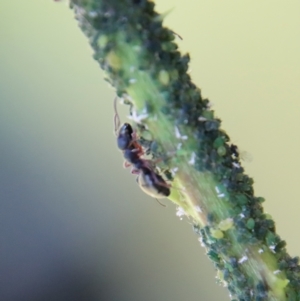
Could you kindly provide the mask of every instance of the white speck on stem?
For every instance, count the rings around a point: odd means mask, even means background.
[[[210,100],[207,104],[207,108],[210,108],[214,105],[212,101],[211,103]]]
[[[130,78],[132,79],[129,79],[129,83],[132,84],[136,83],[137,81],[138,80],[134,78]]]
[[[201,207],[197,205],[196,204],[195,209],[197,212],[202,212],[201,208],[199,208]]]
[[[242,166],[238,163],[234,162],[232,163],[233,167],[238,168],[239,168]]]
[[[247,261],[248,259],[248,257],[246,255],[242,257],[242,258],[237,262],[241,264]]]
[[[258,252],[260,254],[264,252],[264,250],[263,249],[259,249]]]
[[[92,18],[93,18],[97,17],[98,13],[95,11],[91,11],[87,14]]]
[[[176,212],[176,217],[177,215],[180,219],[181,221],[182,219],[182,217],[186,215],[186,213],[182,207],[177,207]]]
[[[194,165],[196,160],[196,156],[195,152],[192,152],[192,154],[190,160],[188,162],[189,165]]]
[[[171,173],[173,177],[175,176],[178,170],[178,167],[175,167],[171,169]]]
[[[178,138],[180,138],[180,134],[179,130],[177,126],[175,126],[175,134],[176,138],[180,139]]]
[[[272,273],[275,275],[279,274],[281,271],[280,270],[276,270]]]
[[[225,196],[225,194],[223,193],[219,194],[218,195],[219,198],[224,198]]]
[[[176,150],[180,150],[182,146],[182,143],[178,143],[176,148],[178,149]]]
[[[198,240],[203,248],[204,246],[205,248],[205,245],[203,241],[202,237],[199,237]]]
[[[132,120],[137,123],[141,123],[141,121],[148,118],[149,116],[146,112],[142,112],[142,113],[138,115],[135,109],[134,111],[133,109],[132,114],[133,115],[129,115],[128,118],[128,119]]]
[[[141,46],[139,45],[135,45],[134,47],[133,45],[133,50],[137,52],[140,52],[141,50]]]
[[[105,12],[104,15],[104,16],[108,18],[112,16],[113,14],[113,12],[109,10]]]
[[[220,191],[218,186],[215,186],[215,189],[218,195],[220,192]]]
[[[197,119],[202,122],[203,122],[207,120],[208,119],[202,116],[201,116]]]
[[[179,130],[177,126],[175,126],[175,135],[177,139],[186,140],[188,139],[188,136],[184,135],[183,136],[181,135]]]
[[[274,253],[276,253],[275,248],[277,247],[275,245],[271,245],[270,247],[269,245],[269,249]]]

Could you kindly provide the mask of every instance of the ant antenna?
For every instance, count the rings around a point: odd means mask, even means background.
[[[161,206],[166,207],[166,205],[162,203],[156,198],[155,197],[156,200]]]
[[[183,40],[183,38],[177,33],[172,30],[170,30],[171,32],[181,40]]]
[[[114,100],[114,109],[115,113],[114,120],[115,130],[115,134],[117,134],[117,132],[120,127],[120,119],[119,115],[117,111],[117,103],[118,97],[116,96]]]

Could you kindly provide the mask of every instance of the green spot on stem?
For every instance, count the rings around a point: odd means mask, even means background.
[[[170,76],[172,79],[173,80],[177,80],[178,78],[178,71],[176,69],[172,69],[174,70],[170,71]]]
[[[270,231],[268,231],[265,239],[268,246],[272,246],[276,244],[277,242],[276,243],[277,236],[276,234]]]
[[[261,203],[265,202],[265,199],[262,197],[258,197],[257,200],[260,204]]]
[[[166,86],[167,85],[169,84],[170,78],[169,73],[165,70],[161,70],[159,73],[159,79],[160,83],[161,83]]]
[[[215,148],[219,148],[219,147],[223,146],[224,142],[224,138],[223,137],[219,137],[216,139],[215,140],[213,144],[213,145]]]
[[[210,250],[207,254],[209,258],[213,261],[217,263],[220,261],[220,258],[217,253],[212,250]]]
[[[167,52],[173,52],[177,50],[178,49],[178,45],[175,43],[169,40],[174,40],[174,35],[168,35],[168,41],[166,41],[162,43],[161,44],[162,51],[163,50]]]
[[[253,218],[249,218],[246,223],[246,227],[251,230],[254,228],[255,224],[255,222]]]
[[[104,35],[101,35],[98,40],[98,46],[101,48],[105,48],[108,42],[108,36]]]
[[[233,226],[233,219],[229,218],[226,219],[220,222],[218,226],[221,231],[226,231],[232,228]]]
[[[204,110],[202,113],[202,116],[200,117],[203,117],[207,119],[208,120],[214,119],[213,118],[213,111]]]
[[[268,213],[265,214],[266,219],[272,220],[272,216]]]
[[[114,69],[119,70],[121,67],[122,63],[121,59],[114,51],[110,51],[107,56],[106,58],[109,65]]]
[[[247,195],[246,197],[244,194],[236,194],[235,197],[236,202],[240,205],[246,205],[248,201]]]
[[[219,148],[218,146],[217,152],[219,155],[220,156],[224,156],[226,153],[226,148],[224,146],[220,146]]]
[[[216,239],[220,239],[224,237],[224,234],[221,230],[217,229],[211,229],[210,232],[212,237]]]

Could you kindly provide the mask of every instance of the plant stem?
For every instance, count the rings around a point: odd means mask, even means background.
[[[152,154],[157,157],[170,158],[158,164],[161,169],[166,168],[174,175],[170,199],[181,208],[183,213],[193,220],[195,230],[200,236],[209,256],[217,269],[220,281],[227,286],[233,299],[244,300],[300,300],[300,283],[298,258],[292,258],[286,253],[285,244],[275,232],[274,220],[264,213],[261,204],[265,199],[254,196],[253,180],[246,175],[240,164],[238,148],[230,143],[228,134],[220,128],[221,121],[215,117],[207,99],[203,99],[199,89],[192,82],[187,72],[189,59],[188,55],[182,56],[177,50],[177,45],[173,42],[176,37],[172,31],[162,26],[163,17],[155,12],[153,3],[145,0],[71,0],[71,5],[81,28],[88,38],[95,52],[94,57],[106,73],[108,81],[116,88],[117,95],[131,104],[133,121],[149,131],[158,148],[151,148]],[[144,136],[145,130],[139,130],[140,137]]]

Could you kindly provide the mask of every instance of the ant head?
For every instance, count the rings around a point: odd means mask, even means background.
[[[122,135],[126,136],[124,135],[132,136],[133,132],[132,126],[128,123],[124,123],[120,128],[119,132],[119,136],[121,135],[124,136]]]
[[[130,124],[128,123],[124,123],[120,128],[117,135],[117,141],[118,147],[120,150],[124,150],[127,149],[132,142],[133,140],[132,133],[133,135],[133,130]]]

